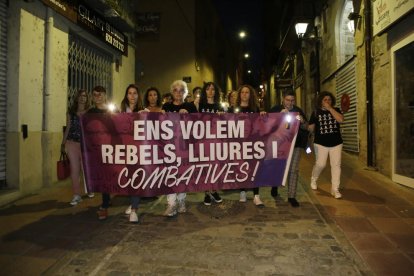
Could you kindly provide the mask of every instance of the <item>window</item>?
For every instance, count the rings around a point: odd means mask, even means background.
[[[68,69],[68,106],[71,106],[76,91],[82,88],[91,93],[94,86],[101,85],[107,89],[108,97],[112,87],[112,57],[111,55],[96,47],[76,35],[70,34],[69,40]]]

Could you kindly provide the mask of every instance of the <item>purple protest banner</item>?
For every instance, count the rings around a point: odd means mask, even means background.
[[[271,113],[263,115],[255,114],[211,114],[207,113],[191,114],[144,112],[146,113],[86,114],[81,117],[83,164],[87,186],[89,191],[128,195],[151,196],[174,193],[247,188],[284,185],[300,121],[295,119],[295,113]]]

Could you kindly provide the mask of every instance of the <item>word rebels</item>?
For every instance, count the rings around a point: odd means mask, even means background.
[[[244,138],[244,121],[221,121],[219,120],[215,122],[207,121],[187,121],[189,122],[180,121],[180,126],[182,138],[186,140],[191,139],[201,140],[202,139],[216,139],[239,138]],[[174,137],[174,133],[173,129],[174,125],[172,121],[165,120],[163,121],[148,121],[138,120],[134,122],[134,140],[138,141],[159,140],[169,140]]]

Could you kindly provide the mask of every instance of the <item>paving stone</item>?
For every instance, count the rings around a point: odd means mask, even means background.
[[[106,275],[330,275],[334,271],[339,275],[355,275],[367,270],[361,263],[351,246],[342,246],[335,237],[337,235],[299,187],[298,198],[303,203],[300,208],[294,210],[285,202],[274,204],[272,199],[264,197],[266,208],[260,209],[251,204],[239,204],[238,197],[230,192],[223,193],[224,205],[203,206],[201,194],[188,194],[187,198],[190,203],[188,212],[170,219],[161,216],[165,206],[157,201],[142,201],[139,213],[141,222],[136,225],[129,224],[124,214],[125,206],[116,206],[110,209],[110,217],[104,222],[89,221],[83,216],[72,223],[81,224],[82,231],[87,232],[86,239],[75,240],[64,256],[56,258],[55,263],[48,268],[46,275],[85,275],[89,274]],[[29,242],[21,245],[28,246],[34,239],[21,230],[16,236],[18,242],[22,238]],[[64,218],[49,219],[50,223],[66,223]],[[36,234],[47,227],[38,225],[28,228],[36,229]],[[57,242],[58,248],[64,246],[64,242]],[[44,246],[50,250],[49,242],[45,242]],[[340,266],[343,270],[334,270],[334,266]],[[89,215],[95,219],[95,213],[90,211]],[[38,247],[31,247],[42,249],[41,244],[34,244]],[[92,226],[88,233],[86,225]],[[65,227],[61,226],[59,231],[65,231]],[[123,200],[115,200],[115,205]],[[74,228],[67,228],[74,233]],[[166,200],[160,196],[161,202]],[[228,199],[235,196],[236,200]],[[67,237],[74,237],[73,233]]]

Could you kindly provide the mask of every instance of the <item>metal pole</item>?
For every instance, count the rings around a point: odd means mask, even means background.
[[[374,143],[373,138],[373,98],[372,75],[372,70],[371,47],[372,28],[371,23],[371,0],[365,0],[364,6],[365,26],[365,50],[366,72],[366,98],[367,120],[367,167],[373,167],[373,147]]]

